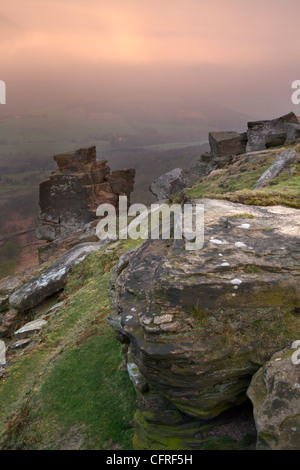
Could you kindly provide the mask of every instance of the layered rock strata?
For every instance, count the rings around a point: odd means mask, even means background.
[[[61,154],[54,157],[59,169],[54,171],[48,180],[40,184],[39,206],[41,210],[36,234],[38,238],[51,241],[68,236],[72,232],[82,229],[89,223],[95,219],[95,213],[98,206],[104,203],[109,203],[118,208],[118,196],[125,195],[129,198],[133,189],[135,173],[134,169],[119,170],[111,172],[106,160],[96,161],[96,147],[88,147],[72,152]]]
[[[201,448],[205,440],[205,433],[223,417],[226,410],[246,400],[246,391],[253,375],[275,352],[291,343],[300,328],[300,317],[294,314],[300,305],[299,264],[299,219],[297,210],[283,207],[246,207],[240,204],[206,199],[199,201],[205,203],[205,243],[202,250],[186,252],[184,240],[169,241],[152,240],[122,257],[116,267],[110,283],[110,292],[115,311],[108,319],[118,338],[124,345],[128,370],[138,394],[136,418],[135,448],[140,449],[166,449],[173,445],[181,449]]]

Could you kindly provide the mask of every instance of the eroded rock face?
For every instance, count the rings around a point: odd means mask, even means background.
[[[248,123],[248,138],[247,151],[259,151],[271,147],[284,144],[287,138],[287,132],[290,139],[292,130],[288,126],[291,124],[299,125],[299,118],[292,112],[275,120],[254,121]]]
[[[229,408],[244,401],[251,377],[275,352],[290,343],[300,327],[300,318],[293,313],[300,304],[299,265],[299,210],[282,207],[257,207],[207,199],[199,201],[205,203],[205,245],[200,251],[186,251],[184,241],[149,240],[138,249],[120,260],[112,277],[110,288],[115,312],[108,320],[117,333],[117,338],[125,344],[131,367],[143,385],[143,392],[138,389],[135,444],[136,448],[156,448],[155,443],[160,442],[160,448],[168,448],[168,436],[177,440],[178,448],[201,448],[203,432]]]
[[[211,149],[212,154],[215,158],[242,154],[246,152],[247,138],[247,133],[241,134],[234,131],[230,132],[209,132],[209,141]]]
[[[289,123],[286,127],[286,136],[288,141],[292,141],[296,140],[300,138],[300,121],[299,119],[299,124]]]
[[[186,170],[180,168],[176,168],[162,175],[155,180],[150,186],[150,191],[156,196],[157,200],[163,200],[169,198],[173,194],[182,191],[193,184],[197,181],[198,177]]]
[[[216,168],[217,164],[212,154],[207,152],[203,154],[194,162],[193,163],[189,169],[190,172],[200,177],[206,176],[207,175]]]
[[[258,450],[299,450],[300,446],[300,364],[299,358],[300,354],[294,349],[288,348],[273,355],[271,359],[254,375],[247,393],[253,404],[255,421],[258,434],[257,447]]]
[[[38,238],[50,241],[68,236],[71,232],[82,229],[95,218],[95,212],[98,205],[105,203],[113,204],[117,208],[119,195],[125,195],[129,197],[133,189],[135,173],[135,169],[118,170],[111,173],[106,160],[96,161],[96,147],[89,147],[55,156],[54,160],[58,163],[58,170],[53,172],[49,180],[40,183],[40,193],[39,202],[41,210],[40,217],[40,222],[36,232]]]

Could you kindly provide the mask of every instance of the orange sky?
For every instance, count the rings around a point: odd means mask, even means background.
[[[228,93],[234,99],[235,91],[242,96],[242,86],[250,88],[252,95],[260,82],[265,92],[274,94],[273,99],[279,99],[278,90],[285,88],[285,99],[290,93],[289,87],[292,81],[300,78],[297,74],[300,54],[299,27],[299,0],[99,0],[11,0],[0,7],[0,79],[13,82],[15,93],[23,80],[36,83],[31,92],[37,89],[36,79],[40,77],[40,88],[50,76],[59,83],[60,74],[69,75],[76,81],[76,73],[86,88],[95,86],[95,75],[99,74],[99,81],[106,74],[109,83],[109,67],[126,68],[126,80],[130,80],[129,68],[145,67],[149,70],[169,70],[170,74],[166,73],[166,89],[174,68],[182,71],[183,83],[187,85],[191,66],[203,70],[201,85],[202,93],[206,88],[212,100],[214,96],[212,84],[223,87],[222,93]],[[224,84],[221,76],[213,76],[214,67],[216,75],[224,72]],[[254,74],[258,84],[253,84]]]

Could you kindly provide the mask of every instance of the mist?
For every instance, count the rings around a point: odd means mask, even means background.
[[[1,64],[0,79],[7,83],[7,106],[0,106],[0,117],[12,114],[29,112],[34,109],[57,105],[85,102],[109,103],[113,109],[116,103],[128,103],[129,108],[135,103],[155,101],[157,107],[163,109],[167,102],[197,104],[199,112],[204,104],[210,103],[239,112],[250,118],[271,118],[292,110],[299,111],[291,102],[291,83],[298,78],[298,66],[296,58],[300,56],[300,43],[298,39],[298,1],[259,0],[214,0],[209,3],[197,0],[169,0],[162,2],[146,0],[142,2],[135,0],[102,2],[67,0],[60,1],[12,0],[9,4],[2,6],[0,12],[0,44]]]

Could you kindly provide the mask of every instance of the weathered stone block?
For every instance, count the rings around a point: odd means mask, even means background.
[[[266,141],[268,141],[270,147],[270,142],[275,141],[275,142],[283,139],[282,135],[287,133],[287,124],[299,124],[298,118],[292,111],[291,113],[273,120],[268,120],[248,122],[248,138],[247,151],[258,151],[266,149]]]
[[[133,189],[134,184],[135,170],[131,169],[124,170],[117,170],[113,172],[107,176],[107,180],[110,184],[113,192],[119,195],[125,195],[129,196]]]
[[[110,172],[110,168],[107,164],[107,160],[103,160],[98,162],[94,162],[91,167],[91,174],[90,172],[91,179],[91,183],[94,184],[98,184],[103,183]]]
[[[49,180],[45,181],[40,184],[40,192],[39,203],[41,210],[41,217],[44,222],[61,223],[70,221],[76,226],[80,226],[91,221],[91,214],[86,206],[87,196],[87,187],[90,181],[86,175],[66,175],[54,174]]]
[[[103,203],[109,203],[117,207],[119,195],[126,195],[128,199],[133,190],[135,173],[134,169],[117,170],[111,173],[106,160],[96,162],[96,147],[89,147],[55,156],[54,160],[58,163],[59,170],[53,172],[49,179],[40,184],[40,192],[39,203],[41,208],[40,223],[36,231],[36,237],[50,241],[69,236],[71,232],[83,229],[85,225],[94,220],[97,206]]]
[[[83,148],[78,150],[57,155],[53,157],[57,164],[60,171],[76,172],[80,169],[84,169],[86,165],[94,163],[96,160],[96,146],[91,146],[93,147]]]
[[[289,123],[286,127],[286,138],[288,141],[292,140],[300,139],[300,122],[299,124],[293,123]]]
[[[300,364],[294,364],[292,358],[295,350],[287,348],[285,350],[275,353],[269,361],[254,375],[247,393],[253,404],[254,416],[258,435],[257,442],[257,450],[299,450],[300,446]]]
[[[246,142],[247,144],[246,134],[240,134],[236,132],[209,132],[209,141],[211,149],[211,152],[215,158],[224,157],[222,156],[238,155],[246,152]]]
[[[176,168],[164,174],[156,179],[150,186],[150,191],[156,196],[157,200],[161,200],[169,198],[173,194],[182,191],[196,182],[198,178],[197,176],[187,171],[180,168]]]
[[[60,258],[42,272],[18,289],[14,291],[9,300],[10,306],[20,311],[25,311],[30,309],[41,303],[46,298],[64,288],[66,281],[67,275],[74,266],[85,258],[90,253],[98,251],[101,246],[101,242],[95,243],[85,243],[71,249]]]
[[[101,204],[107,204],[105,203],[111,204],[116,207],[117,207],[118,201],[118,194],[112,191],[112,189],[110,183],[106,181],[106,182],[99,184],[93,186],[89,188],[90,193],[91,191],[90,198],[93,200],[94,204],[95,211],[97,207]]]

